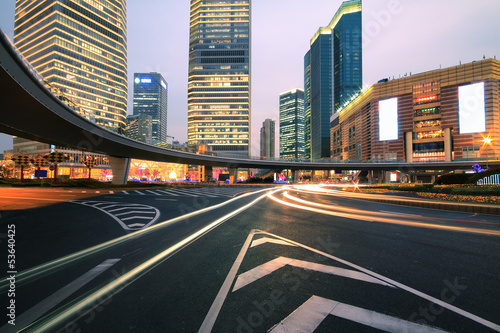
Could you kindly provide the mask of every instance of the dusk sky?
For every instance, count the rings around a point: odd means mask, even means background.
[[[500,43],[498,35],[500,31],[500,0],[364,0],[363,5],[363,80],[365,85],[371,85],[383,78],[393,78],[456,65],[488,57],[500,56]],[[341,0],[252,0],[252,60],[251,85],[252,155],[259,155],[259,132],[263,121],[267,118],[279,121],[278,93],[297,87],[303,88],[303,58],[309,47],[309,41],[319,27],[327,25],[342,2]],[[168,134],[181,142],[187,141],[187,79],[189,24],[189,0],[128,0],[128,46],[129,102],[128,114],[132,114],[132,80],[134,72],[160,72],[169,84],[168,116]],[[12,40],[13,36],[15,0],[0,0],[0,27]],[[12,147],[12,137],[0,133],[0,153]]]

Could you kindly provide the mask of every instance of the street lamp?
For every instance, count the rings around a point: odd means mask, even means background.
[[[489,136],[491,135],[489,134],[485,137],[484,135],[482,140],[483,144],[483,147],[487,146],[492,147],[492,143],[493,139]],[[489,160],[488,158],[488,154],[486,154],[487,169],[489,168],[488,164]]]

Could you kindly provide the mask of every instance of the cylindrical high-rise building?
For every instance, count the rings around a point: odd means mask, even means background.
[[[250,26],[251,0],[191,0],[188,93],[188,143],[192,145],[204,145],[207,150],[223,155],[247,157],[250,152]]]

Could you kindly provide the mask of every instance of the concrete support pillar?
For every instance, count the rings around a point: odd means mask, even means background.
[[[203,177],[203,181],[206,182],[211,182],[213,179],[213,170],[212,166],[204,166],[203,171],[204,169]]]
[[[445,139],[444,145],[445,155],[445,161],[447,162],[451,162],[452,160],[452,148],[451,141],[452,143],[451,132],[451,128],[446,128],[444,129]]]
[[[123,185],[127,184],[127,182],[129,171],[131,159],[130,158],[120,157],[108,156],[111,167],[113,175],[112,184],[117,185]]]
[[[406,162],[408,163],[412,163],[413,161],[413,142],[412,144],[413,136],[413,132],[407,132],[405,133],[406,139],[406,147],[405,151],[406,155]]]
[[[298,183],[300,175],[299,170],[293,170],[292,183]]]
[[[236,184],[237,180],[238,170],[237,168],[228,168],[229,172],[230,182],[230,184]]]

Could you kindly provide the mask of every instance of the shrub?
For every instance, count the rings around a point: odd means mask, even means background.
[[[450,173],[441,175],[436,179],[435,184],[438,185],[445,185],[460,184],[464,184],[468,181],[471,176],[471,174],[461,174]]]
[[[475,174],[471,177],[468,179],[466,183],[471,184],[476,184],[477,181],[485,177],[490,176],[496,174],[500,174],[500,168],[494,168],[483,172]]]

